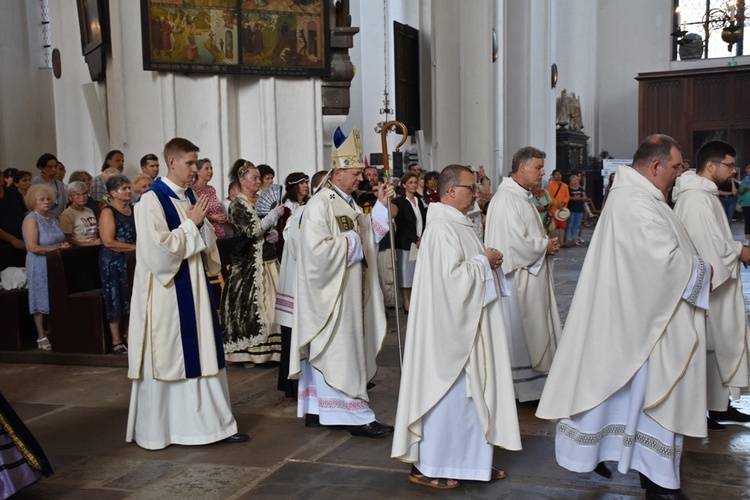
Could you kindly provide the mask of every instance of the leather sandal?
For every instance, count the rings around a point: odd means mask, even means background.
[[[413,466],[409,477],[409,481],[415,484],[430,487],[436,489],[444,490],[457,488],[461,483],[457,480],[445,478],[432,478],[421,474],[415,466]]]
[[[507,473],[502,469],[496,467],[492,467],[491,474],[491,480],[499,480],[503,479],[507,477]]]
[[[124,343],[118,343],[113,345],[112,350],[112,354],[120,355],[124,355],[128,353],[128,350]]]

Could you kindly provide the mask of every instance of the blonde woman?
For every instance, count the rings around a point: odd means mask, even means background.
[[[27,249],[26,262],[26,269],[29,294],[29,311],[33,315],[38,337],[37,342],[38,348],[44,350],[51,350],[51,344],[43,325],[44,321],[44,316],[49,314],[49,295],[47,271],[46,254],[58,248],[69,248],[68,244],[56,218],[52,217],[50,211],[56,200],[55,192],[46,184],[39,184],[30,187],[25,198],[26,205],[31,210],[24,220],[23,225],[23,231],[24,241]]]

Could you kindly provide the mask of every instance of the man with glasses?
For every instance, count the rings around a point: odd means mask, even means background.
[[[726,430],[718,421],[750,422],[750,415],[742,413],[729,404],[729,398],[738,400],[742,390],[748,388],[748,356],[746,346],[748,331],[740,265],[748,266],[750,262],[750,248],[735,240],[719,196],[719,185],[736,175],[736,150],[725,142],[716,140],[704,144],[697,153],[697,172],[686,172],[677,179],[673,194],[675,201],[674,211],[685,227],[700,255],[710,263],[713,269],[712,288],[710,295],[710,313],[707,320],[706,336],[708,385],[709,430]]]
[[[159,171],[159,163],[158,156],[154,154],[149,153],[141,158],[140,165],[142,172],[150,176],[153,182],[158,177]]]
[[[554,292],[551,258],[560,248],[557,238],[548,237],[538,211],[533,204],[532,188],[540,187],[544,172],[545,153],[533,147],[524,147],[516,152],[512,160],[511,175],[501,183],[489,206],[486,222],[486,245],[499,249],[505,256],[502,267],[511,291],[510,296],[503,299],[511,357],[516,398],[521,402],[534,401],[540,398],[562,328]]]
[[[474,205],[476,190],[472,170],[462,165],[449,165],[442,170],[438,181],[441,202],[432,204],[427,213],[427,220],[415,272],[411,314],[408,324],[392,454],[392,458],[413,464],[409,479],[412,483],[438,489],[451,489],[459,486],[459,480],[487,481],[505,478],[505,471],[492,466],[494,446],[520,451],[521,443],[513,392],[511,371],[500,296],[503,290],[495,273],[503,260],[503,254],[495,248],[485,248],[473,230],[465,214]]]
[[[682,151],[675,140],[665,135],[651,135],[643,141],[634,155],[632,167],[619,166],[605,209],[598,222],[585,259],[558,348],[536,414],[539,418],[557,420],[555,450],[558,465],[575,472],[596,472],[608,478],[612,474],[603,461],[618,461],[617,468],[623,475],[632,468],[638,471],[648,499],[686,498],[680,490],[680,462],[684,436],[706,437],[706,384],[705,311],[708,307],[711,267],[697,252],[682,224],[666,203],[667,191],[682,170]]]

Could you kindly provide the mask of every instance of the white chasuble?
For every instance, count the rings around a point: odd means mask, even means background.
[[[441,405],[449,392],[464,373],[465,377],[463,396],[470,400],[486,443],[518,451],[521,445],[502,308],[497,298],[484,306],[487,286],[495,287],[494,294],[500,296],[496,275],[486,281],[485,262],[474,257],[484,253],[484,248],[473,230],[471,221],[457,210],[434,201],[430,206],[417,260],[407,331],[398,407],[391,457],[413,464],[421,460],[420,446],[425,430],[423,426],[426,415]],[[443,429],[444,433],[461,433],[467,430],[460,422],[453,422],[453,428]],[[440,436],[425,436],[425,439],[439,440]]]
[[[527,372],[522,378],[534,378],[534,372],[547,372],[551,365],[562,329],[556,301],[551,260],[546,254],[549,241],[530,193],[511,178],[505,178],[492,199],[488,210],[485,241],[486,246],[499,249],[504,255],[502,270],[515,288],[516,297],[507,304],[511,318],[507,318],[514,338],[525,339],[528,355],[526,360],[513,359],[514,371],[523,370]],[[539,393],[532,399],[538,399]]]
[[[290,363],[290,378],[300,373],[300,359],[306,357],[311,367],[321,373],[329,386],[351,398],[368,401],[366,385],[376,374],[376,357],[382,346],[387,329],[385,310],[378,279],[376,238],[371,221],[356,204],[349,205],[338,191],[324,187],[310,199],[305,208],[300,224],[298,267],[294,305],[292,352]],[[350,245],[345,233],[354,230],[360,235],[364,260],[348,265]]]
[[[674,433],[699,437],[706,436],[705,310],[695,308],[696,300],[707,286],[711,268],[704,266],[682,225],[666,203],[662,192],[638,172],[627,166],[619,168],[605,208],[599,220],[585,259],[558,349],[537,412],[538,417],[552,420],[571,417],[596,407],[623,388],[648,360],[643,411],[661,426]]]
[[[690,236],[700,256],[708,260],[713,269],[712,286],[707,324],[707,348],[709,352],[709,376],[717,371],[719,376],[709,377],[709,410],[726,411],[730,392],[733,399],[739,399],[741,389],[748,387],[748,329],[739,258],[743,243],[734,240],[725,212],[718,198],[718,189],[715,183],[689,170],[678,178],[673,193],[675,201],[674,211]]]

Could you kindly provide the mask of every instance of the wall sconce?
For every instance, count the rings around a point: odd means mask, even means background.
[[[551,88],[555,89],[558,81],[558,69],[556,63],[553,63],[551,67]]]

